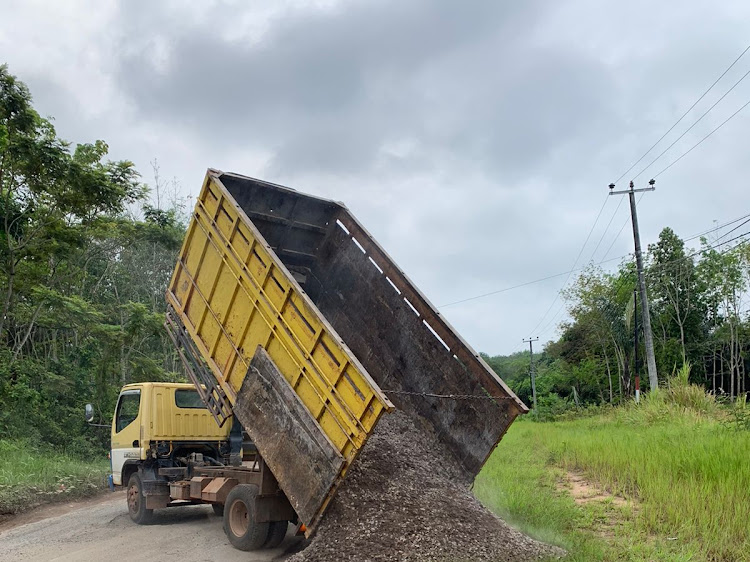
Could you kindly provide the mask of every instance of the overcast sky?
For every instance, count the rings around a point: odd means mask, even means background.
[[[606,196],[607,184],[617,179],[661,136],[749,44],[750,2],[636,1],[461,2],[441,0],[211,2],[107,0],[53,2],[0,0],[0,62],[30,86],[38,112],[54,117],[59,136],[74,142],[107,141],[112,158],[133,160],[147,182],[152,180],[149,162],[158,158],[163,176],[175,178],[183,194],[196,196],[207,167],[242,173],[345,202],[435,305],[442,305],[570,270],[603,203],[607,203],[578,265],[633,252],[625,199],[609,225],[620,198]],[[749,107],[657,179],[657,191],[645,195],[638,209],[644,245],[655,240],[666,225],[685,238],[750,212]],[[554,339],[556,325],[565,318],[562,299],[552,302],[568,276],[561,277],[440,309],[474,348],[493,354],[519,351],[526,336]],[[640,187],[750,99],[750,78],[740,84],[676,145],[635,181]],[[658,148],[618,184],[622,188],[750,69],[748,52]]]

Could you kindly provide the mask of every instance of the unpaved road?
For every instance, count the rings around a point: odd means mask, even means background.
[[[82,562],[107,560],[114,562],[153,560],[178,560],[182,562],[216,560],[249,562],[279,560],[286,558],[287,552],[298,550],[301,545],[300,539],[288,535],[280,548],[253,552],[241,552],[231,547],[223,532],[221,518],[215,516],[210,506],[188,506],[157,511],[154,524],[146,526],[138,526],[129,519],[126,508],[124,492],[118,492],[108,496],[73,504],[43,508],[0,525],[0,560],[55,561],[69,561]]]

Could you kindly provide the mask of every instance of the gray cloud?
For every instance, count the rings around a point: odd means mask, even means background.
[[[164,176],[176,176],[186,193],[196,194],[206,167],[218,167],[284,183],[301,190],[344,201],[437,305],[569,270],[613,181],[663,133],[745,46],[748,3],[574,1],[562,2],[328,1],[309,4],[291,0],[262,3],[226,2],[167,2],[83,1],[67,9],[6,0],[0,25],[0,48],[14,72],[31,86],[39,111],[55,116],[59,134],[77,142],[106,138],[115,157],[133,159],[147,178],[150,159],[159,158]],[[702,147],[662,177],[640,207],[644,241],[653,240],[667,224],[686,237],[737,215],[748,205],[745,150],[748,116],[740,116]],[[446,314],[474,346],[492,353],[513,351],[537,324],[566,278],[562,277],[444,309]],[[592,253],[618,203],[612,197],[580,260],[601,260],[614,240],[609,258],[632,251],[628,227],[615,239],[628,213],[622,204],[597,253]],[[640,180],[645,182],[750,97],[749,79]],[[709,104],[748,68],[750,58],[728,75]],[[563,305],[556,304],[544,325]],[[542,337],[552,337],[553,324]]]

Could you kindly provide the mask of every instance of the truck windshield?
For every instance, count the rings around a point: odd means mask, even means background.
[[[196,390],[181,389],[175,390],[175,403],[177,407],[184,408],[196,408],[205,409],[205,406]]]

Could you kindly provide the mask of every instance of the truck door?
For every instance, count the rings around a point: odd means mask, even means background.
[[[127,482],[122,482],[122,473],[124,464],[129,460],[140,461],[143,446],[140,442],[141,408],[141,389],[122,391],[119,397],[111,433],[111,455],[114,485],[127,485]]]

